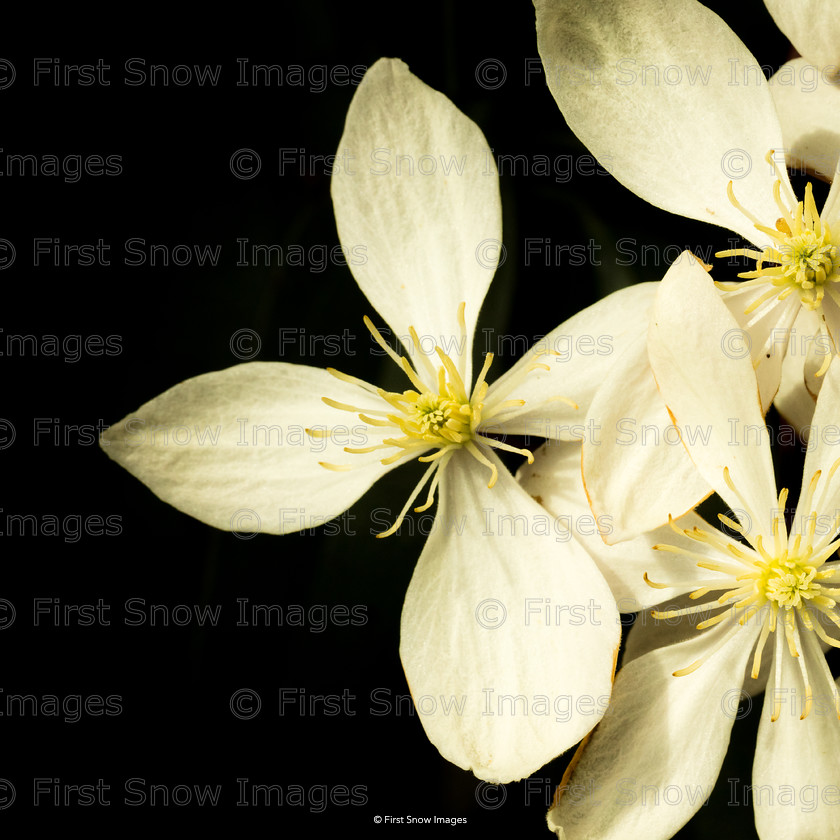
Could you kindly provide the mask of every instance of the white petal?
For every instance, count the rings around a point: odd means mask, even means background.
[[[655,649],[689,640],[704,631],[696,629],[698,624],[719,610],[715,610],[708,613],[697,613],[660,619],[653,618],[652,611],[641,611],[626,636],[626,641],[622,661],[624,667],[631,661]],[[773,644],[766,644],[763,649],[760,669],[758,678],[752,678],[752,656],[747,660],[743,677],[743,686],[740,693],[733,693],[727,697],[727,708],[735,718],[739,719],[752,711],[753,704],[749,703],[741,709],[737,708],[741,700],[758,696],[764,691],[768,678],[772,672]],[[701,602],[713,602],[719,593],[714,592],[697,599],[692,599],[686,595],[671,597],[656,606],[656,611],[661,612],[695,606]]]
[[[745,510],[750,516],[751,536],[763,535],[765,539],[772,534],[772,511],[777,503],[775,483],[768,436],[762,415],[757,382],[749,354],[744,352],[741,344],[733,351],[731,337],[742,332],[707,274],[699,265],[682,260],[671,268],[664,278],[655,304],[648,345],[651,366],[664,400],[682,434],[683,442],[701,474],[734,511]],[[734,493],[723,478],[726,467],[738,492]]]
[[[586,425],[598,427],[583,440],[583,478],[593,511],[599,518],[609,516],[613,529],[603,537],[610,544],[629,539],[667,523],[668,517],[679,518],[710,494],[711,488],[690,459],[672,422],[658,389],[649,365],[646,337],[641,337],[619,358],[592,403]]]
[[[766,239],[726,198],[727,183],[734,179],[737,199],[758,218],[775,220],[777,213],[772,198],[773,174],[763,160],[769,150],[782,148],[782,136],[768,87],[761,73],[742,79],[743,67],[756,68],[757,62],[740,40],[718,16],[694,0],[634,0],[594,0],[583,5],[575,0],[536,0],[538,45],[551,91],[571,129],[617,179],[642,198],[666,210],[726,227],[761,245]]]
[[[581,439],[584,420],[589,405],[620,354],[629,343],[646,332],[650,310],[658,287],[658,283],[648,282],[624,288],[586,308],[559,326],[540,341],[492,386],[484,403],[488,411],[501,400],[516,399],[525,401],[525,410],[505,422],[503,414],[489,422],[495,432],[568,440]],[[536,362],[548,366],[550,370],[536,369],[527,374],[525,370]],[[577,408],[557,398],[573,401]]]
[[[777,25],[796,48],[798,52],[812,63],[818,65],[832,65],[836,73],[840,64],[840,16],[838,16],[836,3],[830,0],[765,0],[765,4]],[[829,66],[826,72],[832,72]]]
[[[812,633],[806,631],[804,654],[813,694],[813,705],[807,718],[799,720],[806,700],[798,666],[785,648],[782,652],[781,713],[776,721],[771,721],[775,688],[769,687],[766,694],[758,735],[753,770],[751,797],[755,807],[756,827],[762,840],[807,840],[832,837],[837,835],[837,807],[840,803],[840,726],[834,706],[834,683],[823,674],[824,658]]]
[[[669,552],[654,550],[653,545],[666,544],[706,554],[706,546],[677,533],[669,525],[615,545],[608,545],[603,539],[611,535],[613,524],[609,514],[596,519],[589,506],[581,476],[581,449],[580,444],[548,442],[534,453],[534,464],[521,466],[516,476],[526,491],[553,516],[567,522],[572,533],[595,561],[609,584],[621,613],[632,613],[660,603],[666,596],[673,596],[696,588],[697,581],[708,579],[711,573],[697,568],[696,562]],[[673,523],[679,529],[709,528],[703,519],[692,512]],[[644,579],[645,573],[656,584],[676,584],[664,590],[647,584]]]
[[[832,178],[840,156],[840,85],[803,58],[796,58],[782,66],[771,79],[771,90],[781,126],[786,159],[790,167],[804,167],[827,181]],[[840,19],[835,8],[834,19]],[[819,27],[810,27],[815,32]]]
[[[699,633],[694,639],[654,651],[630,662],[618,672],[608,713],[578,755],[579,760],[568,780],[569,786],[548,814],[550,828],[562,828],[567,839],[598,838],[602,840],[626,840],[630,838],[669,838],[685,824],[711,794],[725,754],[734,717],[728,700],[739,691],[744,668],[758,629],[744,628],[693,673],[674,678],[673,671],[686,667],[709,650],[717,631]]]
[[[831,227],[833,236],[835,231],[840,227],[840,160],[838,160],[827,199],[821,213],[821,220],[828,223]]]
[[[817,331],[817,315],[800,307],[801,310],[794,323],[788,349],[782,365],[779,389],[774,400],[774,405],[789,426],[807,442],[816,402],[811,389],[817,383],[821,386],[822,380],[815,380],[812,375],[808,380],[814,383],[810,387],[806,382],[805,362],[810,348],[815,346],[814,335]]]
[[[400,652],[406,675],[426,733],[445,758],[485,780],[507,782],[526,777],[579,740],[598,722],[608,702],[620,628],[613,596],[594,563],[563,526],[532,500],[500,463],[498,483],[488,491],[486,471],[463,452],[446,467],[440,486],[440,501],[435,526],[425,546],[408,589],[402,615]],[[444,701],[462,704],[460,712],[444,711]]]
[[[463,357],[468,381],[472,342],[478,312],[492,278],[501,246],[501,210],[497,171],[490,148],[479,128],[443,95],[424,84],[398,59],[381,59],[367,71],[351,102],[333,173],[331,188],[339,237],[349,265],[361,289],[411,352],[408,327],[415,326],[423,345],[437,343],[454,357]],[[457,314],[460,302],[466,302],[466,341],[462,340]]]
[[[807,452],[803,472],[802,484],[796,516],[791,528],[792,533],[804,533],[807,529],[807,517],[813,511],[817,511],[818,535],[822,516],[827,526],[840,509],[840,469],[832,470],[840,458],[840,365],[832,363],[825,374],[816,404],[812,425],[809,431]],[[808,496],[807,488],[817,470],[821,471],[821,477],[809,510],[805,504]]]
[[[160,498],[201,521],[224,530],[280,534],[320,525],[343,512],[389,469],[370,456],[344,454],[343,446],[366,447],[380,442],[383,434],[366,426],[356,415],[326,406],[320,399],[324,396],[363,407],[372,406],[378,398],[319,369],[297,364],[252,362],[185,380],[147,403],[102,434],[101,444],[107,454],[150,488]],[[355,463],[371,464],[336,473],[320,466],[318,462]],[[311,439],[304,429],[334,430],[332,438]]]
[[[790,332],[803,309],[797,295],[791,295],[784,300],[771,299],[752,312],[746,312],[754,302],[768,291],[769,284],[752,286],[743,283],[738,289],[723,292],[722,297],[741,329],[728,334],[724,340],[727,346],[727,352],[736,355],[748,355],[753,361],[761,397],[762,412],[766,413],[772,403],[780,385],[781,370],[791,339],[797,340]]]

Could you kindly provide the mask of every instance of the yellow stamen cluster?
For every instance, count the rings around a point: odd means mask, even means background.
[[[798,558],[789,559],[785,556],[775,559],[755,582],[756,595],[762,596],[768,601],[776,602],[780,607],[788,609],[802,607],[803,599],[808,600],[819,596],[822,586],[814,581],[817,569]]]
[[[716,530],[681,530],[671,523],[677,533],[705,546],[705,550],[694,552],[677,546],[662,544],[653,547],[695,559],[697,567],[713,572],[714,576],[700,582],[688,597],[695,600],[715,591],[723,591],[718,598],[687,608],[652,612],[654,618],[661,619],[700,614],[720,608],[725,608],[698,623],[695,629],[702,630],[718,625],[729,628],[703,656],[685,668],[675,671],[673,676],[683,676],[696,670],[754,618],[761,627],[753,657],[752,678],[759,677],[763,650],[770,634],[781,628],[790,654],[799,663],[807,698],[802,717],[806,717],[811,707],[810,681],[802,652],[803,642],[817,646],[806,634],[813,634],[829,646],[840,647],[840,642],[826,633],[822,623],[827,620],[840,629],[840,561],[827,562],[839,547],[840,514],[836,516],[827,532],[818,536],[816,532],[818,516],[812,503],[823,473],[818,470],[811,479],[799,510],[810,510],[799,532],[789,537],[783,513],[788,494],[788,490],[781,491],[773,518],[772,548],[766,547],[763,536],[750,532],[728,517],[720,515],[721,522],[742,536],[746,542],[738,542]],[[778,683],[781,672],[782,639],[779,635],[775,668]],[[745,504],[725,468],[723,477],[733,493]],[[654,583],[645,575],[646,582],[655,589],[686,585]],[[779,717],[781,697],[776,695],[772,721]],[[840,466],[839,459],[828,472],[828,483]],[[755,514],[746,509],[745,521],[759,521]],[[835,707],[840,718],[840,693],[835,692]]]
[[[821,310],[826,294],[840,306],[840,293],[834,285],[840,282],[840,247],[833,239],[829,224],[821,219],[814,202],[812,185],[807,183],[804,201],[798,202],[781,176],[771,150],[765,158],[777,175],[773,190],[774,200],[781,214],[772,228],[763,223],[737,201],[731,180],[728,185],[727,192],[730,202],[753,223],[754,227],[771,238],[773,242],[761,251],[753,249],[734,249],[717,252],[716,257],[742,256],[756,260],[756,269],[738,274],[747,284],[717,283],[725,291],[734,291],[746,285],[770,286],[752,302],[743,313],[747,316],[772,298],[782,302],[796,292],[803,309],[817,312]],[[831,354],[827,354],[818,376],[825,372],[831,359]]]
[[[420,339],[414,327],[409,328],[411,341],[417,349],[414,366],[390,347],[369,319],[365,317],[365,324],[376,341],[408,378],[413,388],[400,392],[390,392],[333,369],[327,369],[336,378],[359,386],[382,407],[373,409],[349,405],[324,397],[323,402],[334,408],[355,413],[370,427],[393,430],[393,436],[381,438],[381,442],[364,448],[344,447],[344,451],[353,455],[366,454],[385,450],[390,453],[379,462],[387,466],[407,457],[417,456],[420,462],[430,462],[430,466],[412,493],[393,526],[377,536],[384,537],[394,533],[425,484],[430,481],[426,502],[413,510],[420,512],[431,507],[443,467],[457,451],[464,450],[490,471],[489,489],[494,486],[498,477],[497,467],[484,451],[487,447],[521,454],[533,462],[531,451],[516,448],[481,433],[481,424],[493,418],[507,420],[523,410],[524,400],[493,400],[488,409],[485,403],[489,388],[486,379],[494,354],[488,353],[472,391],[467,392],[463,371],[463,350],[460,366],[437,345],[435,350],[439,363],[436,367],[420,350]],[[463,302],[458,311],[462,348],[467,347]],[[335,471],[348,471],[355,465],[320,462],[324,468]],[[534,362],[524,369],[523,375],[535,369],[550,370],[548,366],[540,362]],[[313,437],[330,437],[331,430],[306,430]],[[520,376],[507,381],[508,391],[520,381]]]

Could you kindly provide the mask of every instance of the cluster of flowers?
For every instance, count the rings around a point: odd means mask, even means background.
[[[756,66],[754,58],[722,20],[694,0],[597,0],[584,7],[569,0],[536,0],[538,45],[551,92],[572,130],[627,188],[665,210],[727,227],[756,246],[717,254],[756,261],[740,282],[714,282],[710,267],[686,252],[660,280],[617,291],[561,325],[490,385],[491,353],[473,377],[473,339],[479,311],[495,270],[486,258],[486,243],[501,242],[501,204],[490,149],[477,125],[393,58],[370,67],[352,99],[340,145],[360,159],[383,147],[415,159],[453,153],[465,166],[416,177],[335,167],[331,194],[344,253],[364,245],[368,259],[350,269],[380,318],[403,340],[403,350],[392,348],[369,319],[365,325],[405,378],[405,390],[391,392],[342,371],[282,363],[248,363],[181,382],[102,434],[105,451],[164,500],[211,526],[231,530],[242,525],[235,514],[248,509],[263,532],[279,534],[299,526],[275,512],[299,506],[324,523],[341,514],[391,469],[415,458],[429,466],[383,538],[395,532],[410,509],[425,511],[438,501],[437,520],[463,525],[432,530],[417,564],[403,607],[400,653],[412,695],[465,697],[463,707],[421,716],[428,737],[446,759],[490,782],[518,781],[583,739],[549,815],[549,825],[566,838],[670,837],[703,803],[691,796],[666,809],[640,799],[574,797],[563,791],[617,789],[627,777],[658,788],[710,789],[721,768],[734,716],[722,699],[766,691],[754,761],[754,785],[840,783],[840,697],[823,652],[840,644],[840,561],[831,559],[840,543],[840,461],[835,440],[812,432],[795,515],[785,517],[788,489],[777,490],[764,416],[772,403],[800,428],[823,429],[840,415],[840,284],[840,177],[818,213],[810,183],[799,201],[777,150],[785,149],[801,162],[838,154],[840,89],[830,80],[804,94],[763,81],[731,85],[731,63]],[[840,58],[840,14],[816,21],[818,3],[765,2],[802,55],[778,74]],[[615,67],[630,53],[660,66],[700,63],[712,69],[701,85],[635,86],[601,73],[596,83],[582,84],[562,68]],[[829,804],[803,811],[765,800],[755,805],[761,838],[836,836],[836,817]],[[608,429],[627,416],[667,429],[706,429],[707,434],[682,434],[682,446],[575,440],[569,430],[592,419]],[[493,530],[486,527],[487,509],[525,523],[589,515],[611,524],[608,533],[557,538],[556,529]],[[239,419],[308,431],[312,446],[241,447]],[[138,420],[157,429],[205,425],[222,429],[214,447],[180,445],[164,435],[140,442],[131,433]],[[612,354],[562,357],[552,349],[560,338],[610,334]],[[487,714],[488,685],[533,705],[530,714]],[[716,529],[693,511],[713,491],[735,512]],[[617,675],[621,625],[617,604],[654,612],[631,630]],[[733,184],[720,162],[734,148],[761,162]],[[365,427],[364,446],[352,447],[330,434],[351,416]],[[813,334],[812,354],[787,354],[779,336]],[[578,620],[558,620],[550,604],[590,605]],[[533,453],[506,441],[539,432],[547,443]],[[729,435],[733,418],[758,432],[735,447]],[[723,337],[739,329],[750,353],[729,353]],[[562,698],[610,698],[608,703],[572,703],[560,717],[553,712]],[[499,449],[526,458],[515,477],[501,461]],[[506,604],[503,622],[480,610]]]

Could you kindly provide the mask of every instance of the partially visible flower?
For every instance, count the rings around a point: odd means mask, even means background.
[[[806,168],[825,180],[831,180],[840,160],[840,17],[836,4],[830,0],[763,0],[776,23],[803,57],[786,62],[770,79],[771,90],[782,129],[787,160],[793,165]],[[746,68],[737,68],[739,81],[740,73],[753,72]]]
[[[555,350],[584,335],[609,335],[619,349],[628,319],[646,317],[655,287],[651,284],[624,290],[610,305],[590,307],[553,331],[492,385],[486,381],[493,358],[489,353],[477,378],[472,375],[473,333],[501,246],[501,205],[492,154],[479,128],[442,95],[419,81],[401,61],[383,59],[368,70],[350,105],[331,186],[338,230],[345,255],[365,254],[365,260],[348,260],[357,283],[405,347],[405,357],[394,350],[368,319],[368,330],[405,377],[405,390],[389,391],[342,372],[284,363],[250,363],[187,380],[149,402],[102,435],[106,452],[167,502],[217,528],[281,534],[320,525],[342,513],[391,468],[416,458],[427,464],[425,473],[383,537],[395,531],[411,506],[424,511],[439,497],[437,516],[406,595],[401,628],[401,657],[413,696],[440,698],[436,712],[420,716],[428,735],[444,757],[484,779],[507,782],[527,776],[580,739],[603,714],[620,633],[614,598],[593,561],[574,539],[560,539],[544,510],[520,487],[495,454],[496,449],[531,454],[506,443],[503,436],[526,434],[568,440],[575,416],[585,411],[609,364],[609,355],[565,362]],[[556,624],[553,605],[591,605],[597,620]],[[557,698],[593,697],[593,706],[557,715]]]
[[[577,755],[549,814],[549,825],[565,840],[584,838],[671,837],[708,799],[723,761],[739,702],[767,683],[753,767],[752,787],[757,829],[762,840],[836,836],[837,820],[830,800],[815,795],[812,808],[792,807],[785,792],[826,791],[840,783],[840,696],[820,644],[840,648],[840,561],[833,558],[840,543],[840,456],[832,430],[840,409],[840,365],[831,365],[818,401],[797,507],[788,527],[786,488],[777,494],[767,434],[750,359],[732,359],[721,350],[720,337],[737,324],[712,288],[697,275],[664,279],[653,312],[649,338],[651,365],[669,410],[680,428],[709,429],[707,437],[682,437],[695,465],[732,511],[720,521],[741,541],[705,523],[687,528],[674,525],[674,535],[655,547],[665,558],[652,559],[654,573],[644,577],[661,596],[689,595],[686,606],[656,610],[652,617],[667,622],[663,628],[650,628],[648,618],[640,615],[635,655],[618,673],[609,711]],[[732,446],[729,421],[734,417],[751,430],[751,440]],[[703,319],[690,317],[697,302],[703,306]],[[682,618],[682,625],[669,630],[668,622]],[[648,570],[635,560],[637,574]]]
[[[717,256],[747,255],[759,261],[751,283],[725,286],[721,293],[738,320],[734,334],[722,337],[734,355],[750,355],[756,366],[763,410],[767,410],[783,383],[780,404],[813,411],[813,399],[806,388],[806,376],[814,393],[821,375],[840,348],[840,262],[840,178],[835,177],[826,204],[818,214],[809,187],[802,202],[794,196],[785,168],[776,164],[785,147],[770,88],[760,71],[732,83],[732,67],[758,67],[747,48],[719,17],[695,0],[621,2],[617,0],[594,0],[583,9],[573,0],[536,0],[538,47],[551,91],[571,129],[626,187],[655,205],[681,215],[726,227],[752,242],[757,248],[722,251]],[[600,446],[583,445],[583,475],[595,514],[611,513],[617,525],[609,540],[621,540],[663,524],[666,509],[691,510],[706,493],[682,447],[638,440],[639,428],[657,429],[661,439],[670,424],[647,363],[644,335],[647,325],[638,323],[638,339],[605,382],[589,410],[612,434],[605,435]],[[668,476],[669,481],[647,481],[652,472]],[[796,338],[795,350],[786,356],[791,334]],[[802,349],[807,339],[813,352],[807,357]]]

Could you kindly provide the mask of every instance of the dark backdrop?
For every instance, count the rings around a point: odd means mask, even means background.
[[[501,174],[506,255],[483,309],[478,328],[536,339],[587,304],[626,284],[661,277],[667,265],[666,245],[726,248],[728,233],[673,217],[645,204],[585,160],[586,151],[566,127],[540,75],[532,9],[528,4],[428,3],[411,6],[310,2],[279,5],[271,18],[242,6],[192,18],[172,10],[109,21],[42,14],[6,24],[2,38],[2,225],[2,449],[0,699],[2,823],[114,826],[180,821],[200,829],[232,815],[246,831],[253,820],[320,836],[360,828],[365,835],[390,830],[373,822],[374,815],[465,817],[452,834],[545,836],[544,814],[568,757],[544,767],[530,782],[489,789],[438,756],[411,707],[398,653],[399,610],[424,538],[408,520],[401,536],[376,541],[366,525],[374,508],[400,506],[418,477],[415,467],[397,470],[355,506],[357,534],[237,537],[205,526],[164,503],[99,451],[95,433],[184,378],[236,364],[230,341],[244,329],[260,340],[254,359],[338,366],[375,381],[382,359],[361,354],[341,365],[324,347],[279,346],[281,328],[307,335],[363,335],[362,317],[372,311],[347,268],[328,258],[337,241],[326,167],[278,172],[281,148],[328,156],[336,151],[356,79],[380,56],[397,56],[480,125],[496,155],[527,155],[530,171]],[[713,801],[680,837],[708,837],[725,818],[745,837],[753,830],[751,807],[726,808],[729,775],[748,781],[757,715],[736,726],[732,750]],[[761,62],[779,67],[789,48],[760,2],[716,4]],[[346,698],[347,715],[277,706],[280,689]],[[239,265],[238,240],[281,246],[287,256],[282,266]],[[284,612],[283,626],[240,626],[241,603],[275,605]],[[284,84],[238,85],[241,63],[284,67]],[[288,798],[282,806],[243,796],[240,785],[280,785]],[[262,169],[249,179],[233,175],[231,157],[242,148],[258,154]],[[33,154],[44,162],[37,173],[14,171],[8,155]],[[253,704],[258,694],[263,706],[249,721],[232,714],[231,698]],[[153,244],[186,265],[151,265]],[[185,258],[194,246],[216,249],[210,263]],[[196,788],[218,793],[218,803],[199,804]],[[194,64],[218,74],[200,84]],[[552,163],[547,175],[534,167],[540,154]],[[55,252],[64,245],[86,245],[87,252]],[[24,535],[9,517],[28,517]],[[34,695],[22,707],[8,695]]]

